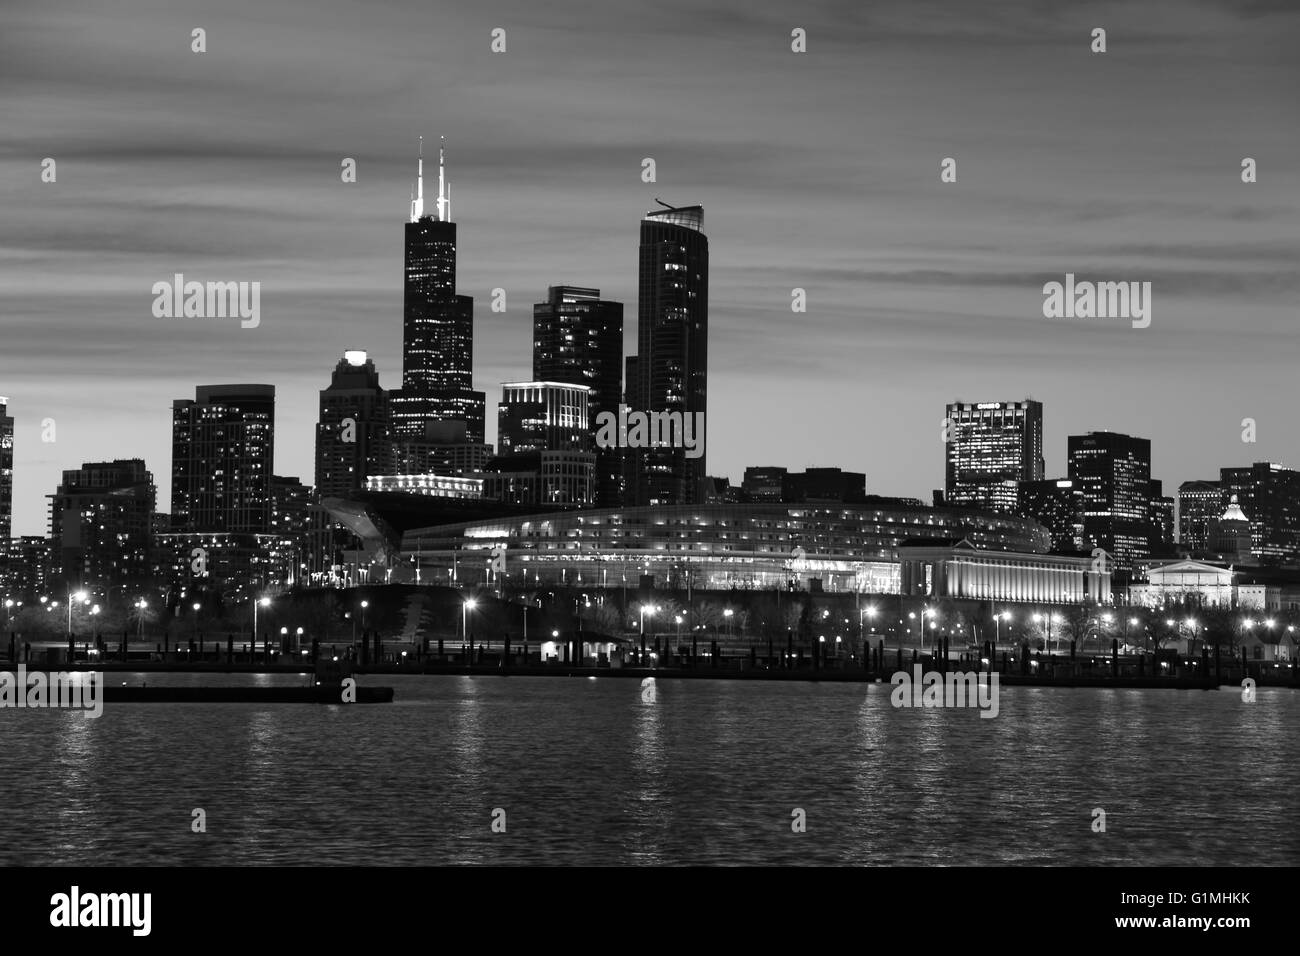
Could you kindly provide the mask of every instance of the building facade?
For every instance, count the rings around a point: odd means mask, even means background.
[[[1251,524],[1252,554],[1255,561],[1262,564],[1290,564],[1300,562],[1300,473],[1277,463],[1258,462],[1248,466],[1221,469],[1220,485],[1225,502],[1235,495],[1240,507]]]
[[[1071,479],[1047,479],[1039,481],[1019,482],[1017,514],[1036,521],[1047,528],[1051,537],[1051,547],[1054,552],[1084,551],[1083,528],[1083,515],[1084,507],[1082,490]]]
[[[370,475],[386,474],[395,470],[390,432],[391,424],[387,393],[381,386],[375,364],[363,350],[347,351],[334,370],[329,387],[320,391],[315,450],[315,488],[320,497],[344,497],[363,486]]]
[[[1111,432],[1091,432],[1068,437],[1069,477],[1082,490],[1084,499],[1084,536],[1086,549],[1101,548],[1109,554],[1117,569],[1127,570],[1150,553],[1150,440]]]
[[[1188,553],[1198,553],[1208,549],[1209,522],[1220,514],[1224,503],[1219,481],[1192,480],[1183,482],[1178,489],[1178,542]]]
[[[153,476],[141,459],[84,463],[79,469],[65,470],[56,492],[49,496],[49,534],[58,572],[71,584],[105,589],[144,586],[150,578],[152,526],[156,505],[156,489]]]
[[[534,304],[532,377],[536,381],[588,386],[589,390],[589,420],[593,437],[602,411],[618,415],[622,389],[623,361],[623,303],[601,299],[599,289],[570,286],[553,286],[548,289],[546,301]],[[596,503],[602,507],[613,507],[622,504],[622,448],[596,448]]]
[[[1043,410],[1041,402],[1027,400],[1018,402],[948,403],[945,412],[945,503],[951,506],[965,506],[1004,513],[1014,513],[1018,506],[1018,486],[1020,482],[1043,480],[1044,472],[1042,445]]]
[[[177,531],[264,533],[270,530],[275,414],[275,387],[271,385],[214,385],[197,387],[195,400],[176,400],[173,405],[172,464],[172,528]]]
[[[627,369],[639,379],[628,383],[629,407],[635,411],[664,412],[695,416],[702,425],[700,433],[707,434],[708,306],[709,244],[702,230],[703,207],[693,206],[648,212],[641,222],[638,293],[638,353]],[[686,505],[698,500],[706,474],[707,444],[701,436],[698,457],[688,458],[683,447],[628,448],[624,452],[627,500],[635,505]]]
[[[498,442],[501,455],[531,452],[571,450],[586,451],[595,449],[590,425],[589,386],[540,381],[530,382],[503,383],[501,400],[498,411]]]
[[[12,533],[12,510],[14,419],[7,413],[8,397],[0,397],[0,542],[7,542]]]
[[[456,294],[457,226],[451,219],[440,148],[437,218],[424,212],[422,157],[419,162],[416,199],[412,199],[410,221],[405,224],[403,308],[403,366],[402,387],[390,395],[392,426],[396,438],[418,438],[424,435],[427,422],[464,421],[469,442],[478,443],[485,441],[485,395],[472,389],[473,347],[473,298]]]

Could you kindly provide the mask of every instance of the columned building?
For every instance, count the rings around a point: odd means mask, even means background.
[[[1090,557],[1083,557],[983,550],[977,548],[967,539],[952,541],[916,541],[899,547],[900,593],[910,596],[1051,604],[1111,603],[1110,572],[1095,566]]]

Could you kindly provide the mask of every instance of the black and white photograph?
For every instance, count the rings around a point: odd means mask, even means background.
[[[718,935],[738,924],[850,920],[922,945],[929,911],[1047,937],[1255,946],[1288,920],[1275,877],[1300,862],[1300,5],[1294,0],[656,0],[479,0],[0,0],[0,873],[12,928],[61,945],[196,945],[217,936],[327,946],[358,911],[412,933],[446,917],[484,939],[592,918]]]

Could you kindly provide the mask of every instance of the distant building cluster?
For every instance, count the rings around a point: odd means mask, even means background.
[[[155,476],[140,458],[88,463],[66,471],[48,499],[48,536],[11,536],[14,420],[0,397],[0,594],[15,604],[91,588],[107,602],[157,598],[175,613],[192,600],[242,603],[270,590],[394,580],[461,583],[484,578],[487,552],[503,548],[514,580],[597,586],[681,582],[700,587],[792,587],[1046,603],[1198,601],[1266,606],[1284,599],[1300,560],[1300,473],[1270,462],[1222,468],[1217,479],[1185,481],[1171,498],[1151,475],[1151,441],[1104,430],[1068,436],[1065,468],[1048,470],[1043,453],[1044,406],[1035,400],[948,403],[944,421],[944,485],[929,502],[869,495],[866,474],[829,467],[750,466],[739,485],[707,473],[704,435],[707,410],[709,245],[699,205],[647,211],[639,232],[637,355],[623,356],[624,306],[588,286],[554,285],[533,308],[531,376],[501,384],[496,448],[486,442],[486,395],[473,389],[473,300],[457,293],[457,242],[440,151],[438,199],[425,213],[421,156],[404,239],[402,375],[399,388],[384,389],[374,360],[362,348],[345,351],[319,394],[313,484],[275,473],[276,390],[269,384],[209,384],[172,403],[171,512],[158,513]],[[628,423],[639,413],[642,421],[698,423],[695,448],[673,440],[671,430],[632,440]]]

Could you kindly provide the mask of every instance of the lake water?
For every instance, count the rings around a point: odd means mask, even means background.
[[[1260,687],[1255,703],[1242,702],[1240,691],[1114,690],[1002,687],[999,716],[983,720],[976,709],[894,709],[886,685],[660,680],[650,700],[635,679],[372,676],[362,682],[395,686],[394,704],[349,706],[108,704],[99,720],[68,711],[0,710],[0,804],[6,823],[0,863],[37,865],[438,864],[1128,864],[1300,864],[1296,793],[1300,792],[1300,691]],[[109,675],[132,683],[302,683],[296,676]],[[190,830],[195,807],[206,811],[206,834]],[[1092,832],[1094,807],[1106,811],[1106,833]],[[505,833],[491,831],[496,808],[505,810]],[[792,832],[796,807],[806,816],[806,832]]]

